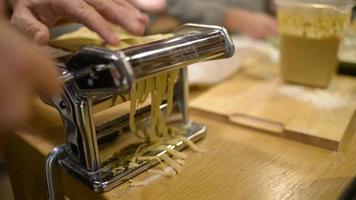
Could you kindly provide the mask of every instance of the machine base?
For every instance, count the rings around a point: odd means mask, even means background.
[[[99,193],[108,191],[117,186],[127,181],[145,171],[159,163],[155,160],[147,161],[141,161],[137,167],[133,168],[128,168],[124,170],[119,173],[114,173],[110,170],[109,166],[113,166],[109,163],[107,164],[99,170],[94,172],[90,172],[83,169],[77,164],[72,160],[70,155],[66,155],[59,159],[58,158],[58,163],[63,167],[71,174],[80,180],[94,191]],[[196,142],[204,138],[206,134],[206,127],[202,125],[197,123],[192,122],[182,127],[187,131],[184,137],[193,142]],[[167,145],[167,147],[180,151],[188,147],[183,141],[179,141],[176,143]],[[164,154],[171,156],[168,152],[164,151],[155,151],[152,156],[160,156]]]

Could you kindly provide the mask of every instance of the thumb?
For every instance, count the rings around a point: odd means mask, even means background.
[[[3,15],[4,11],[4,6],[2,1],[0,1],[0,19],[1,21],[4,17],[4,13]]]
[[[33,41],[37,44],[42,46],[47,44],[49,40],[50,36],[49,30],[46,25],[45,25],[35,18],[35,17],[27,8],[23,9],[19,9],[15,9],[14,13],[12,17],[11,22],[13,24],[21,31],[27,35],[32,38]]]

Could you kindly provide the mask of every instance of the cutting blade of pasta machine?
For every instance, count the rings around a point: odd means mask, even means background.
[[[193,63],[214,59],[231,57],[234,52],[234,45],[226,30],[218,26],[191,24],[186,24],[176,30],[171,38],[166,39],[117,51],[94,47],[84,47],[63,65],[61,65],[64,94],[53,99],[50,104],[57,108],[62,117],[66,134],[66,143],[59,152],[58,149],[49,155],[47,165],[47,175],[48,187],[53,189],[51,167],[54,163],[58,163],[70,173],[97,192],[107,191],[155,165],[158,161],[148,161],[140,162],[138,166],[130,169],[126,168],[117,173],[112,171],[112,165],[116,162],[111,155],[116,152],[107,151],[108,142],[118,146],[114,141],[130,140],[129,121],[129,113],[118,116],[100,125],[95,124],[94,113],[103,110],[102,106],[98,106],[108,101],[117,104],[129,102],[129,90],[138,81],[171,70],[179,69],[179,77],[174,87],[173,112],[167,118],[168,123],[185,131],[184,135],[186,139],[196,142],[204,137],[206,130],[205,126],[190,121],[188,114],[188,86],[186,66]],[[135,118],[149,122],[150,105],[139,109],[135,114]],[[166,145],[170,149],[183,150],[187,145],[182,140],[178,140],[173,144]],[[152,156],[158,156],[169,153],[163,150],[148,153]],[[165,102],[159,106],[162,111],[168,108]],[[125,152],[126,146],[116,151]],[[134,143],[127,146],[137,147],[138,143]],[[120,97],[120,101],[112,100],[118,96]]]

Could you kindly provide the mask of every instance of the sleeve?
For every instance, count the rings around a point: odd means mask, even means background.
[[[170,15],[177,18],[185,23],[187,22],[200,23],[207,24],[222,25],[225,15],[228,6],[221,0],[166,0],[167,13]]]

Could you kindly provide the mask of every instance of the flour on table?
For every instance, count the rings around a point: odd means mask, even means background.
[[[337,95],[338,94],[332,94],[326,90],[320,89],[307,88],[302,86],[290,85],[284,85],[286,86],[281,86],[278,90],[280,93],[287,96],[306,103],[310,103],[312,104],[319,109],[328,109],[339,108],[344,106],[347,105],[347,101],[342,97]]]

